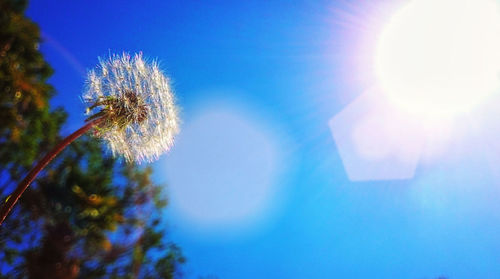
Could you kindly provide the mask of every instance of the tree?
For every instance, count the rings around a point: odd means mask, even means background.
[[[160,187],[151,181],[151,169],[124,164],[117,161],[105,152],[97,141],[90,137],[81,137],[54,160],[22,197],[20,202],[0,229],[0,278],[173,278],[181,276],[179,266],[185,261],[179,247],[165,240],[164,224],[159,210],[167,204]],[[53,88],[46,82],[52,71],[39,51],[40,35],[38,26],[24,16],[27,1],[17,0],[5,0],[0,3],[0,192],[3,200],[39,156],[60,139],[59,131],[67,116],[63,109],[50,109],[49,100],[54,94]]]
[[[61,109],[49,110],[48,102],[54,93],[53,88],[46,82],[52,73],[51,67],[46,63],[38,49],[40,38],[39,28],[22,14],[26,5],[26,1],[10,0],[0,2],[0,139],[0,169],[2,178],[7,177],[13,178],[4,182],[0,190],[5,190],[14,181],[18,180],[25,171],[29,168],[45,146],[51,146],[57,141],[59,129],[66,117],[66,113]]]

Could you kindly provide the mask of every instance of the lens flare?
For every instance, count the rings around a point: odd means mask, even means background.
[[[277,194],[281,169],[286,164],[283,160],[283,140],[264,123],[238,105],[221,103],[207,104],[186,123],[177,145],[172,150],[165,162],[165,171],[169,180],[169,187],[172,211],[182,219],[181,223],[198,232],[223,232],[244,230],[257,227],[269,216],[279,202]]]
[[[499,85],[500,55],[500,18],[498,4],[493,0],[415,0],[406,5],[393,16],[382,33],[376,50],[375,65],[376,74],[385,94],[392,103],[405,110],[426,117],[451,116],[470,111],[498,89]]]

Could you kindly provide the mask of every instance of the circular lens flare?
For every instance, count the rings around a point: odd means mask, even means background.
[[[493,0],[416,0],[410,2],[394,15],[381,35],[376,51],[375,66],[377,77],[388,99],[402,109],[422,116],[453,115],[469,111],[482,102],[499,87],[498,75],[500,68],[500,17],[497,3]]]

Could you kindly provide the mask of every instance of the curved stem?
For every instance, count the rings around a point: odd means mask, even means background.
[[[41,159],[31,170],[23,180],[19,183],[17,187],[14,191],[7,199],[0,210],[0,225],[1,225],[20,197],[27,188],[33,181],[43,168],[45,168],[65,147],[105,119],[101,117],[88,122],[82,127],[70,135],[65,138]]]

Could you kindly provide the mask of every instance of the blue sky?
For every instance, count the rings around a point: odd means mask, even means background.
[[[80,100],[86,72],[97,64],[97,57],[114,53],[143,51],[145,57],[157,58],[164,72],[171,78],[183,120],[182,131],[173,150],[154,164],[156,181],[166,184],[171,206],[165,213],[170,237],[181,246],[189,261],[184,268],[188,278],[211,274],[223,278],[432,278],[444,275],[453,278],[500,278],[500,217],[498,159],[500,129],[495,117],[495,102],[486,103],[478,112],[454,120],[453,137],[441,141],[442,152],[432,152],[434,144],[426,144],[426,154],[420,156],[413,178],[404,180],[350,181],[328,122],[372,86],[374,79],[372,60],[374,43],[382,22],[405,1],[159,1],[77,1],[31,1],[27,14],[40,25],[44,39],[41,50],[56,72],[50,81],[58,92],[52,104],[62,106],[71,113],[63,132],[69,133],[84,122],[84,108]],[[375,129],[367,138],[375,137],[379,132]]]

